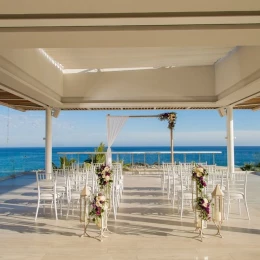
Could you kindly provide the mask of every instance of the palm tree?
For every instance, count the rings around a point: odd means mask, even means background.
[[[60,166],[61,170],[64,166],[66,167],[70,166],[77,161],[75,160],[77,159],[71,158],[73,159],[68,159],[65,155],[64,157],[60,157]]]
[[[95,147],[95,152],[98,153],[103,153],[101,154],[90,155],[84,162],[87,163],[104,163],[105,161],[105,145],[102,141],[96,149]]]

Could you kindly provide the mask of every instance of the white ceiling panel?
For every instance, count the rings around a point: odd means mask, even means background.
[[[228,53],[235,47],[208,47],[200,48],[202,47],[184,48],[172,48],[102,48],[70,49],[44,49],[45,52],[56,61],[62,65],[64,69],[87,69],[118,68],[150,67],[156,68],[174,66],[178,67],[181,66],[196,66],[211,65],[220,59],[228,55]]]

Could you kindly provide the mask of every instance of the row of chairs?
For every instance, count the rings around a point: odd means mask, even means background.
[[[173,208],[177,203],[178,212],[180,213],[180,217],[182,218],[184,209],[186,207],[192,210],[194,201],[195,185],[194,185],[191,177],[192,169],[195,166],[191,164],[182,164],[178,165],[170,164],[163,164],[163,173],[161,177],[161,185],[162,191],[167,193],[167,198],[171,201]],[[215,188],[217,184],[219,184],[224,194],[225,202],[226,205],[225,216],[227,220],[229,217],[231,205],[232,202],[237,202],[239,209],[239,214],[241,214],[241,201],[245,202],[244,203],[248,218],[250,218],[247,201],[247,172],[236,172],[229,175],[226,168],[217,168],[216,165],[206,165],[206,164],[202,166],[206,168],[209,174],[207,178],[206,177],[207,186],[204,191],[210,199],[212,192]]]
[[[51,209],[54,208],[56,221],[58,218],[57,208],[60,207],[60,215],[62,215],[64,205],[67,205],[67,212],[66,217],[68,218],[70,211],[74,216],[74,209],[79,207],[80,199],[80,193],[85,186],[89,188],[92,194],[98,193],[99,189],[97,182],[96,168],[101,166],[99,164],[93,164],[87,167],[72,167],[65,167],[62,169],[57,170],[50,174],[43,172],[36,172],[36,176],[38,193],[38,200],[35,218],[35,222],[37,220],[39,209],[42,205],[45,214],[45,206],[51,206]],[[123,191],[123,183],[122,164],[117,163],[112,165],[113,173],[113,182],[111,186],[110,198],[111,202],[110,204],[114,214],[114,218],[116,219],[116,217],[120,201]]]

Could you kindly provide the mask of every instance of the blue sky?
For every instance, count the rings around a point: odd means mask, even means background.
[[[53,117],[53,146],[96,146],[102,141],[106,143],[106,115],[110,113],[112,115],[156,115],[161,113],[170,111],[157,110],[149,111],[62,111],[57,119]],[[226,117],[220,117],[216,110],[176,110],[178,118],[174,132],[174,144],[177,146],[201,146],[226,145]],[[0,135],[0,147],[35,147],[44,146],[43,138],[45,135],[45,111],[25,112],[21,112],[0,106],[0,113],[1,122]],[[161,122],[156,118],[130,118],[126,123],[113,146],[169,146],[169,132],[166,121]],[[260,146],[260,111],[234,110],[235,145],[256,145]],[[7,126],[9,121],[9,128]]]

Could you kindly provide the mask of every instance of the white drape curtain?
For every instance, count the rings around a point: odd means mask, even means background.
[[[127,116],[109,116],[108,114],[107,119],[107,143],[108,145],[106,157],[106,163],[107,165],[111,165],[112,163],[112,158],[111,147],[123,126],[129,117]]]

